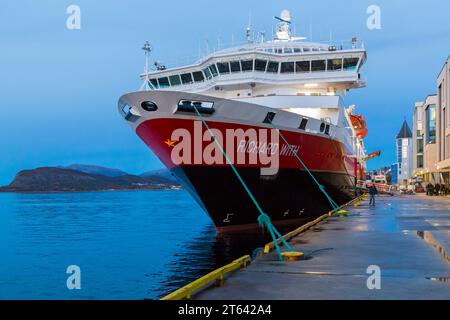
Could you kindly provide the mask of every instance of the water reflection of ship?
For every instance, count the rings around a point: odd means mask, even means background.
[[[175,253],[176,259],[172,260],[165,267],[169,276],[162,281],[158,287],[157,295],[162,296],[187,284],[210,272],[215,269],[223,266],[244,255],[250,255],[254,257],[257,253],[263,249],[264,245],[273,240],[267,232],[262,234],[257,229],[242,232],[224,233],[216,233],[214,226],[211,224],[205,227],[194,238],[179,246],[179,250]],[[298,223],[290,226],[281,227],[279,231],[283,233],[288,232],[301,225],[307,220],[302,221],[298,221]]]

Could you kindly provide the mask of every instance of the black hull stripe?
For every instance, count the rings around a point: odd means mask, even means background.
[[[271,218],[275,222],[300,219],[309,220],[330,211],[332,207],[324,195],[310,177],[307,172],[296,169],[280,169],[275,176],[261,176],[259,168],[237,168],[242,177],[263,209]],[[199,204],[208,214],[218,229],[225,230],[229,227],[245,225],[255,225],[259,213],[230,167],[204,166],[180,166],[172,169],[173,173],[177,176]],[[318,180],[322,184],[335,202],[339,205],[346,203],[355,197],[354,184],[354,177],[342,173],[322,172],[312,172]]]

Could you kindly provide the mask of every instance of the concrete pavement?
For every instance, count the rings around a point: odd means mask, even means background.
[[[275,253],[259,257],[248,268],[238,271],[227,279],[224,286],[211,288],[199,294],[196,299],[364,299],[450,299],[450,198],[445,198],[418,196],[377,197],[377,205],[374,209],[368,206],[368,201],[363,201],[361,207],[349,207],[349,216],[345,218],[331,217],[290,241],[296,250],[304,252],[310,259],[294,262],[277,262]],[[381,289],[368,289],[367,283],[369,278],[378,267],[381,273],[380,281]],[[372,276],[369,281],[369,286],[377,283]]]

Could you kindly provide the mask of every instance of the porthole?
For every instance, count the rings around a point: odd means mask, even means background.
[[[323,133],[325,129],[325,124],[323,123],[321,123],[320,128],[320,132]]]
[[[156,104],[154,102],[150,101],[145,101],[141,103],[141,107],[146,111],[152,112],[150,111],[156,111],[158,108]]]

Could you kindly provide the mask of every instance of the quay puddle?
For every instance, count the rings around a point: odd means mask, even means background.
[[[439,242],[435,240],[430,231],[417,231],[417,235],[421,238],[428,244],[435,248],[436,250],[443,259],[450,263],[450,255],[445,249]]]
[[[428,280],[439,282],[446,283],[450,284],[450,277],[426,277],[427,281]]]

